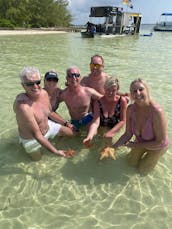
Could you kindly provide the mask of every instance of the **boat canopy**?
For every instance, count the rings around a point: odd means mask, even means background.
[[[106,6],[99,6],[97,7],[91,7],[90,9],[90,13],[89,17],[107,17],[111,15],[116,15],[118,11],[118,7]]]
[[[105,35],[114,34],[112,35],[121,34],[119,35],[126,34],[131,34],[133,35],[139,33],[139,32],[141,21],[142,14],[134,12],[125,12],[124,13],[123,8],[119,7],[107,6],[96,6],[90,8],[90,16],[89,14],[90,19],[95,18],[99,18],[101,17],[105,20],[102,24],[99,19],[99,23],[93,23],[89,21],[85,24],[87,25],[86,31],[80,34],[85,37],[89,35],[94,31],[94,33],[99,34],[107,34]]]
[[[162,13],[161,16],[172,16],[172,13]]]

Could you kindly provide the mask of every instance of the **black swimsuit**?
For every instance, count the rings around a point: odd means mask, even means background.
[[[100,112],[100,126],[108,126],[109,128],[113,128],[116,124],[120,122],[120,118],[121,102],[121,96],[114,110],[114,113],[112,117],[104,117],[102,106],[103,105],[99,102],[101,101],[98,101]]]

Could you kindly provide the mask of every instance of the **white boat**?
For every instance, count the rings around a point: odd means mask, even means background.
[[[124,12],[122,8],[121,7],[105,6],[98,6],[94,7],[90,7],[90,13],[89,20],[86,24],[85,32],[82,31],[81,34],[82,37],[94,37],[97,35],[122,35],[126,34],[127,35],[131,35],[138,34],[140,29],[141,19],[142,15],[140,13],[130,12]],[[97,19],[96,23],[94,20]],[[97,21],[101,19],[103,20],[99,21]],[[90,36],[88,36],[89,34],[90,32]]]
[[[158,21],[154,27],[154,31],[168,32],[172,32],[172,13],[162,13],[160,17],[159,23]]]

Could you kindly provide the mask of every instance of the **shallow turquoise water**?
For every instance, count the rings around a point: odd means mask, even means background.
[[[0,112],[1,116],[0,131],[0,228],[24,228],[33,229],[80,228],[84,229],[91,228],[150,229],[155,228],[161,229],[172,228],[172,173],[171,160],[172,146],[160,160],[154,171],[145,177],[141,177],[134,169],[128,166],[125,160],[127,148],[122,148],[117,151],[117,161],[108,160],[99,162],[98,153],[103,145],[100,135],[95,139],[93,148],[89,151],[83,147],[81,143],[85,133],[81,137],[69,138],[60,138],[57,147],[66,149],[73,148],[78,152],[73,159],[60,158],[44,150],[42,161],[32,163],[18,143],[16,122],[12,107],[15,96],[22,91],[18,77],[19,72],[25,65],[33,65],[38,67],[43,75],[48,69],[54,69],[59,73],[60,85],[64,89],[65,75],[65,69],[71,65],[79,65],[82,75],[86,75],[89,71],[90,57],[96,53],[101,54],[105,60],[105,71],[111,75],[117,75],[121,84],[121,91],[128,91],[130,82],[138,76],[144,78],[150,85],[152,97],[161,104],[166,112],[168,123],[168,134],[172,140],[172,86],[171,82],[172,72],[171,66],[172,54],[171,46],[172,40],[172,33],[157,33],[150,37],[138,36],[134,37],[82,39],[79,33],[44,35],[0,36],[0,68],[1,72],[0,83],[1,87],[0,94],[1,101]],[[58,111],[68,119],[69,115],[63,103]],[[141,33],[148,33],[151,28],[143,27]]]

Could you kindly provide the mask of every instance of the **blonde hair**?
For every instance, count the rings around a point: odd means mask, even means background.
[[[112,86],[117,86],[117,90],[119,90],[119,83],[118,79],[113,77],[109,77],[106,81],[104,86],[105,88],[106,89]]]
[[[133,90],[132,89],[134,85],[134,84],[139,83],[143,84],[146,90],[147,94],[147,102],[150,103],[151,101],[151,99],[148,85],[147,84],[143,79],[139,78],[135,79],[135,80],[131,82],[130,86],[130,90],[131,98],[132,100],[133,94]]]

